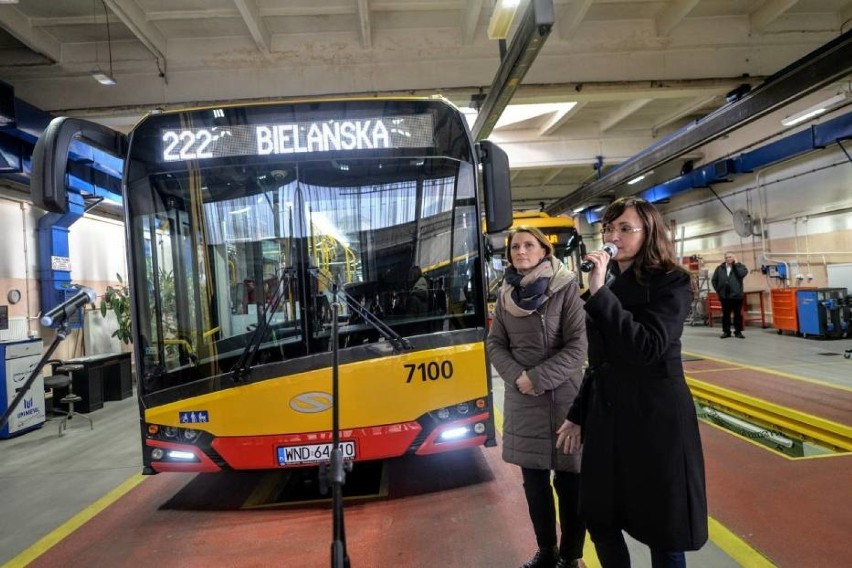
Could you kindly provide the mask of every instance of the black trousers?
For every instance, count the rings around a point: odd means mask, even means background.
[[[731,334],[731,314],[733,314],[733,323],[735,332],[741,332],[743,329],[743,321],[742,312],[743,299],[720,299],[722,310],[722,327],[723,333]]]
[[[523,477],[524,489],[531,519],[536,537],[537,544],[540,549],[548,549],[557,545],[556,526],[556,510],[551,483],[551,470],[521,468]],[[559,507],[559,520],[561,528],[561,538],[559,542],[559,552],[561,557],[571,560],[581,558],[585,536],[585,525],[579,515],[579,473],[556,471],[553,476],[553,487],[558,495]]]
[[[628,549],[621,529],[589,526],[589,532],[594,544],[598,558],[603,568],[631,568],[631,561]],[[651,562],[652,568],[686,568],[686,559],[683,551],[667,551],[651,548]]]

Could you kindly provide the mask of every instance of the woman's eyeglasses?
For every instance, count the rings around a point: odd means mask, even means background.
[[[623,225],[618,227],[606,226],[601,229],[599,233],[603,235],[610,234],[617,232],[623,235],[625,235],[642,231],[644,229],[641,227],[632,227],[627,225]]]

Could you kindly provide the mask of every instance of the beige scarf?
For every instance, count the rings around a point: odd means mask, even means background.
[[[500,290],[500,295],[502,303],[508,313],[516,317],[525,317],[535,313],[536,310],[528,310],[518,306],[512,297],[513,286],[507,283],[505,278]],[[540,278],[550,278],[554,275],[553,262],[549,259],[535,266],[530,272],[523,276],[521,282],[521,286],[525,286],[530,284]]]

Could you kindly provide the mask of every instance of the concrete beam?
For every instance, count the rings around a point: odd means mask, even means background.
[[[103,0],[106,5],[151,53],[164,70],[166,63],[167,41],[160,31],[146,20],[145,13],[134,0]]]
[[[691,114],[702,107],[708,106],[716,100],[720,98],[720,94],[715,94],[710,96],[698,97],[682,105],[655,122],[652,126],[652,134],[655,136],[660,129],[682,118]]]
[[[463,45],[471,45],[474,40],[482,9],[483,0],[469,0],[465,3],[465,7],[461,25],[461,33]]]
[[[577,114],[587,103],[585,100],[581,102],[577,102],[573,107],[566,111],[558,111],[553,113],[552,115],[539,130],[538,135],[541,136],[547,136],[551,135],[569,120]]]
[[[270,54],[270,33],[259,12],[257,4],[255,0],[234,0],[235,4],[260,52],[267,56]]]
[[[567,5],[563,5],[559,7],[565,11],[557,17],[556,29],[560,40],[570,40],[581,24],[593,1],[594,0],[577,0]]]
[[[151,11],[146,13],[146,21],[154,21],[187,20],[187,19],[200,20],[235,18],[240,18],[240,12],[236,9],[225,8],[221,9],[193,10],[167,11]]]
[[[371,49],[372,45],[372,33],[370,19],[370,11],[369,0],[358,0],[358,13],[360,28],[360,39],[362,48],[367,49]]]
[[[623,105],[617,110],[601,122],[600,127],[601,131],[605,132],[611,129],[638,111],[652,101],[652,99],[635,99]]]
[[[664,37],[669,35],[673,29],[679,25],[680,23],[698,3],[700,0],[671,0],[664,8],[659,11],[655,17],[655,24],[657,36]]]
[[[41,31],[20,11],[12,5],[0,6],[0,27],[31,50],[42,55],[55,62],[61,62],[61,44],[53,37]]]
[[[752,32],[762,32],[765,28],[779,17],[790,8],[796,4],[798,0],[767,0],[758,8],[749,14],[749,21]]]
[[[566,169],[560,167],[558,168],[554,168],[545,174],[541,181],[540,185],[543,186],[547,185],[561,173]]]

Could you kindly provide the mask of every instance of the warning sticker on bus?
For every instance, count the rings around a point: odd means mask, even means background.
[[[297,446],[279,446],[277,449],[277,457],[279,466],[307,465],[309,464],[329,462],[333,445],[329,443],[326,444],[305,445]],[[339,444],[344,460],[354,460],[356,457],[356,446],[354,441],[341,441]]]

